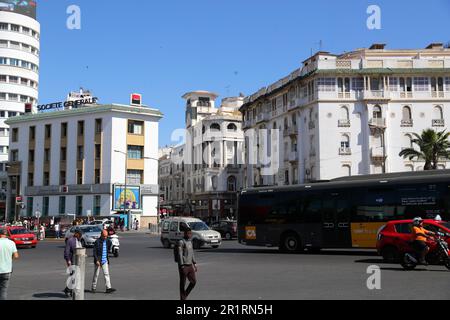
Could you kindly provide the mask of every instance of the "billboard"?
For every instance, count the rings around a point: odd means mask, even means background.
[[[36,1],[34,0],[0,0],[0,11],[7,11],[16,13],[20,14],[36,19],[37,5]]]
[[[127,186],[125,195],[125,187],[122,185],[114,185],[114,204],[113,211],[124,211],[125,200],[126,198],[126,210],[141,210],[141,191],[139,186]]]

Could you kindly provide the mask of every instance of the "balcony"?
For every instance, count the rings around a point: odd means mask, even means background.
[[[390,94],[388,91],[380,90],[375,90],[373,91],[364,91],[363,96],[363,100],[378,100],[376,101],[385,100],[390,100]]]
[[[339,120],[338,123],[338,127],[351,127],[351,123],[350,120],[346,119],[342,120]]]
[[[289,153],[288,160],[290,162],[297,162],[299,161],[299,157],[298,152],[294,151],[293,151]]]
[[[406,120],[401,120],[401,127],[413,127],[414,123],[413,119],[404,119]]]
[[[386,128],[386,119],[384,118],[374,118],[369,120],[369,126],[373,127],[382,128]]]
[[[431,93],[431,97],[434,98],[445,98],[445,92],[441,91],[434,91],[432,92]]]
[[[443,119],[435,119],[433,120],[432,121],[432,126],[435,127],[445,127],[445,120]]]
[[[371,151],[371,157],[373,161],[377,161],[377,162],[381,161],[381,162],[385,160],[386,158],[385,150],[384,147],[378,147],[376,148],[372,148]]]
[[[268,113],[260,113],[262,114],[258,114],[256,121],[256,123],[266,122],[270,120],[270,117]]]
[[[353,154],[352,153],[352,152],[351,148],[347,147],[341,147],[339,150],[339,155],[344,156]]]

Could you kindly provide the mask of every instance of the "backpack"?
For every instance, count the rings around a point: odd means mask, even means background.
[[[174,261],[179,264],[180,263],[179,258],[179,252],[178,252],[180,245],[178,241],[174,246],[173,252],[174,256]],[[183,250],[186,245],[184,240],[179,240],[182,242]]]

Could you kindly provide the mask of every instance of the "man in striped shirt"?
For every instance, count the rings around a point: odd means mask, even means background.
[[[94,276],[92,286],[92,293],[96,293],[98,278],[101,270],[102,270],[105,278],[106,286],[106,293],[109,294],[117,291],[111,287],[111,283],[109,271],[109,257],[108,253],[110,252],[112,244],[111,240],[108,238],[108,234],[107,230],[103,230],[100,238],[94,243],[94,247],[93,251],[95,268]]]

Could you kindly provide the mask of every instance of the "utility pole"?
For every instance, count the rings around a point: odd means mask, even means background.
[[[75,254],[75,278],[76,276],[75,285],[73,300],[78,301],[85,300],[85,283],[86,261],[86,248],[77,248]]]

